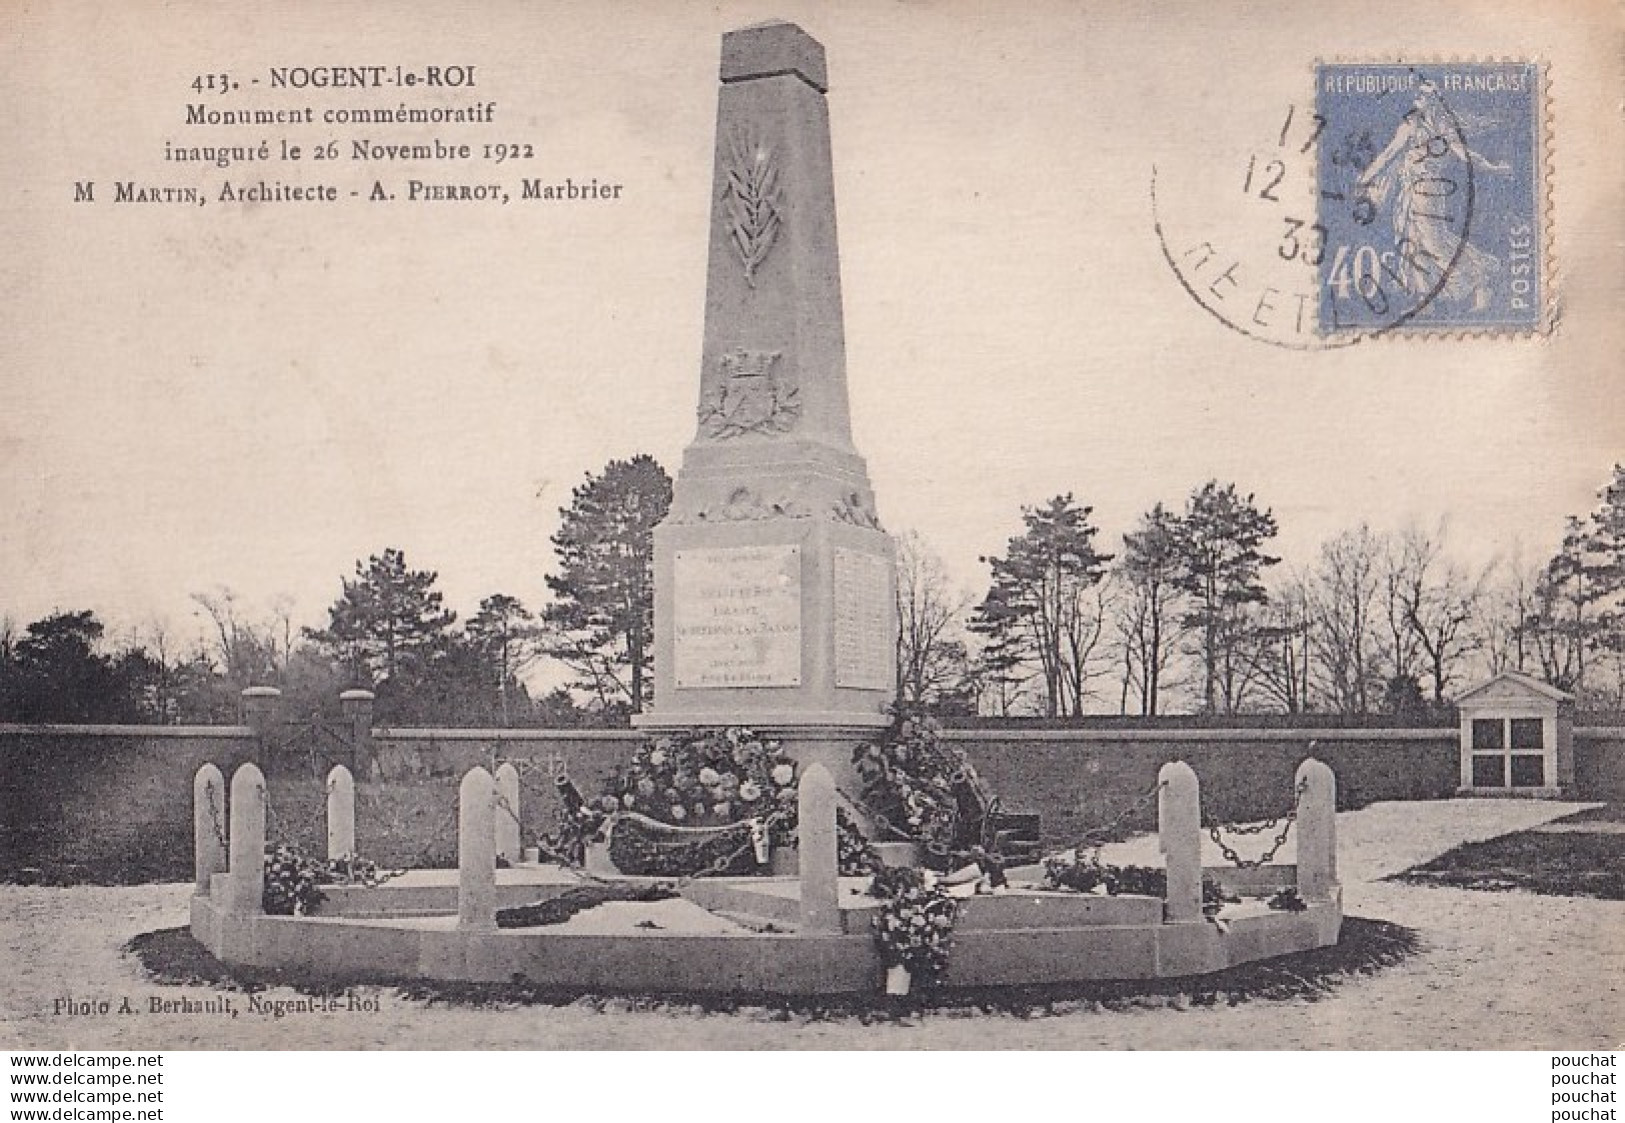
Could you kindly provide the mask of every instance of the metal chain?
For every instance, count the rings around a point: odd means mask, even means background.
[[[1240,869],[1255,869],[1270,863],[1289,835],[1296,818],[1295,810],[1287,816],[1286,821],[1268,849],[1258,859],[1244,859],[1222,839],[1217,824],[1210,824],[1208,830],[1210,837],[1219,848],[1224,858]]]
[[[327,807],[337,786],[336,779],[330,777],[326,780],[324,798],[317,803],[313,815],[315,822],[313,833],[317,838],[325,838],[328,822]]]
[[[434,846],[443,838],[448,827],[454,825],[458,818],[458,807],[453,807],[442,819],[419,852],[415,861],[415,865],[422,866],[427,862],[432,853]]]
[[[675,884],[678,889],[698,879],[723,873],[732,865],[733,861],[757,845],[757,828],[753,825],[751,830],[747,831],[745,842],[732,852],[716,859],[708,867],[681,878]],[[786,816],[785,811],[777,810],[764,819],[742,821],[746,826],[760,821],[760,830],[765,833],[773,824]]]
[[[879,832],[893,834],[897,840],[913,842],[915,838],[892,823],[886,815],[873,809],[862,797],[857,797],[838,787],[837,792],[847,803],[867,816]]]
[[[1074,853],[1080,853],[1084,850],[1098,850],[1101,845],[1112,840],[1118,829],[1131,818],[1155,802],[1166,785],[1166,781],[1159,780],[1146,792],[1124,808],[1113,818],[1105,824],[1082,832],[1078,842],[1073,846]]]
[[[1256,869],[1270,863],[1284,844],[1296,820],[1300,803],[1307,786],[1306,781],[1300,781],[1296,786],[1293,807],[1284,818],[1284,822],[1269,848],[1257,859],[1243,859],[1221,836],[1221,826],[1215,821],[1210,821],[1207,827],[1210,838],[1218,847],[1224,858],[1240,869]],[[1258,834],[1273,828],[1279,820],[1273,819],[1266,824],[1246,828],[1228,827],[1229,832],[1236,835],[1247,835]]]
[[[495,804],[507,813],[512,818],[516,825],[522,828],[523,824],[518,812],[509,802],[504,794],[499,790],[493,790]]]
[[[1254,824],[1222,824],[1222,829],[1227,833],[1234,836],[1246,836],[1262,834],[1275,829],[1279,824],[1282,818],[1278,816],[1263,822]]]
[[[207,807],[210,814],[213,831],[217,841],[223,850],[229,850],[229,844],[222,824],[220,810],[216,803],[214,786],[207,783],[205,787]]]

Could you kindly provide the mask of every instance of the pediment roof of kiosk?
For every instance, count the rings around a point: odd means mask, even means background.
[[[1527,696],[1540,698],[1556,703],[1573,702],[1573,695],[1529,676],[1515,672],[1503,672],[1486,681],[1463,692],[1457,699],[1457,706],[1466,705],[1472,700],[1487,693],[1504,696],[1521,692]],[[1509,686],[1515,688],[1511,692],[1504,688]]]

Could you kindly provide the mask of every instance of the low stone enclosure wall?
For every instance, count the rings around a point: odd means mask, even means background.
[[[262,724],[221,727],[0,725],[0,879],[117,882],[187,879],[190,868],[190,821],[181,793],[200,764],[210,760],[228,772],[253,759],[267,775],[273,838],[319,851],[325,774],[335,764],[344,763],[357,776],[360,851],[386,866],[446,862],[453,851],[456,784],[469,768],[517,758],[526,792],[539,796],[549,788],[545,762],[557,758],[588,795],[631,755],[641,735],[621,730],[320,729],[295,723],[268,727]],[[1117,832],[1151,829],[1155,815],[1144,799],[1163,764],[1180,758],[1191,764],[1204,784],[1206,807],[1220,821],[1242,821],[1280,814],[1296,763],[1311,753],[1335,769],[1344,810],[1382,800],[1450,798],[1458,777],[1456,726],[1419,728],[1289,726],[1266,718],[1220,726],[1180,719],[1106,719],[1042,728],[1039,723],[987,723],[945,730],[944,738],[964,749],[1009,811],[1039,812],[1047,845],[1062,846],[1107,824]],[[1625,726],[1582,725],[1575,731],[1575,799],[1625,801]],[[528,838],[551,828],[549,801],[530,798],[523,830]]]
[[[870,924],[878,904],[863,893],[868,879],[838,877],[835,782],[821,763],[807,766],[799,786],[797,876],[708,878],[679,881],[678,892],[712,923],[708,927],[643,923],[595,933],[557,927],[497,928],[498,909],[545,900],[584,882],[574,870],[522,861],[498,870],[498,855],[518,858],[520,845],[512,802],[521,799],[516,768],[472,768],[458,784],[456,871],[420,871],[380,885],[338,887],[312,916],[265,916],[267,783],[252,763],[238,767],[229,785],[214,765],[202,765],[193,781],[194,890],[190,931],[226,963],[293,970],[340,980],[421,978],[498,984],[518,979],[559,991],[758,995],[838,995],[876,992],[887,972]],[[1104,897],[1021,886],[960,902],[951,961],[940,982],[947,987],[1027,986],[1101,980],[1194,976],[1337,942],[1342,920],[1335,837],[1336,779],[1326,764],[1306,758],[1288,784],[1296,864],[1203,869],[1200,782],[1191,767],[1178,761],[1161,767],[1154,790],[1166,889],[1162,899],[1139,896]],[[358,824],[352,777],[341,765],[328,776],[325,824],[329,856],[350,851]],[[1210,919],[1203,912],[1204,873],[1255,899]],[[1302,903],[1298,911],[1275,911],[1256,898],[1291,887]],[[221,806],[229,807],[229,831],[221,832]]]

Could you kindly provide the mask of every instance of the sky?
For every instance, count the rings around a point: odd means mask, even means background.
[[[93,608],[118,631],[162,621],[183,638],[202,626],[188,594],[230,587],[251,614],[291,597],[297,622],[317,625],[357,560],[392,546],[439,575],[449,605],[465,617],[497,590],[541,606],[559,509],[588,471],[644,451],[675,471],[695,428],[719,40],[724,31],[774,16],[796,21],[826,45],[853,431],[889,529],[918,531],[968,589],[986,583],[979,556],[1000,551],[1027,505],[1066,491],[1092,507],[1107,549],[1156,501],[1175,505],[1210,476],[1236,483],[1279,517],[1278,553],[1306,565],[1324,538],[1364,521],[1383,531],[1445,519],[1461,556],[1544,558],[1624,457],[1620,64],[1610,6],[1464,3],[1309,6],[895,3],[213,5],[137,3],[11,5],[0,49],[0,404],[0,614],[22,623],[59,609]],[[1557,327],[1538,338],[1385,338],[1331,351],[1280,349],[1230,330],[1190,299],[1158,246],[1151,181],[1178,237],[1224,239],[1267,255],[1274,244],[1237,201],[1246,160],[1273,139],[1285,107],[1311,100],[1315,60],[1472,58],[1542,58],[1549,73],[1546,167]],[[497,104],[490,125],[188,127],[185,106],[375,106],[422,98],[425,104]],[[619,200],[579,204],[365,201],[373,180],[514,184],[521,175],[621,183]],[[267,90],[273,67],[474,65],[472,91]],[[345,151],[361,138],[532,146],[518,166],[357,163]],[[341,142],[336,162],[253,162],[226,170],[165,160],[165,145],[258,144]],[[220,204],[221,183],[337,184],[335,204]],[[116,181],[199,187],[207,206],[111,202]],[[225,72],[241,88],[211,100],[189,89],[197,76]],[[98,201],[75,203],[74,184],[90,180]]]

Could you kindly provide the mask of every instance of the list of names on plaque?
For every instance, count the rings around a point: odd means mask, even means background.
[[[862,689],[890,689],[894,686],[895,657],[889,623],[891,592],[886,559],[873,554],[837,547],[834,551],[834,629],[836,686]]]
[[[674,685],[679,689],[796,686],[801,684],[801,613],[800,546],[793,545],[677,550],[674,555]]]

